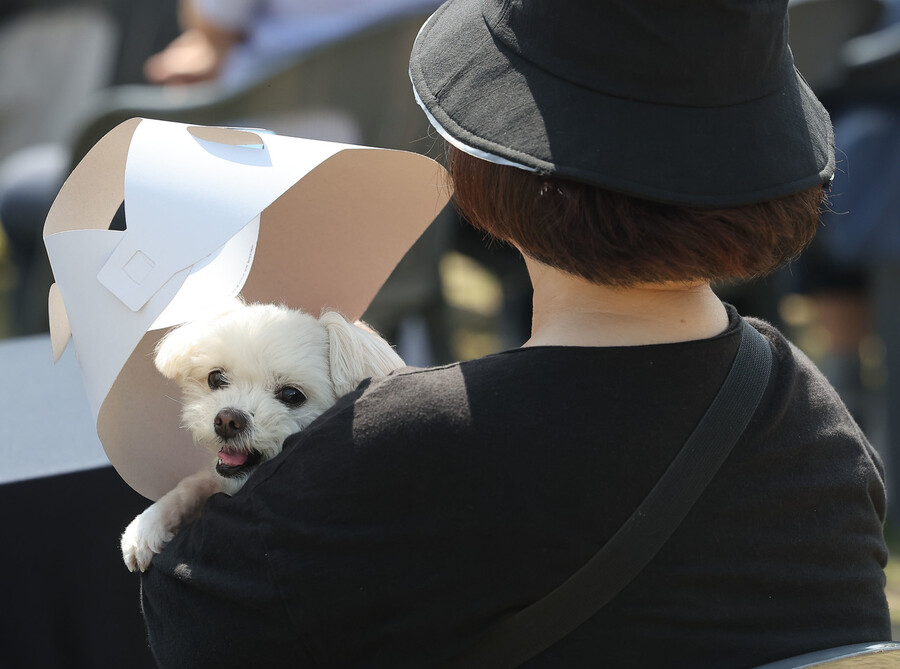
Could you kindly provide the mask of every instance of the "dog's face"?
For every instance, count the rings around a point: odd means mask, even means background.
[[[182,424],[192,432],[195,441],[217,455],[215,467],[224,491],[234,494],[258,465],[279,453],[286,438],[306,427],[341,396],[367,377],[384,374],[403,364],[387,343],[371,333],[351,324],[333,312],[318,319],[304,313],[273,305],[236,305],[228,311],[208,319],[193,321],[170,332],[158,345],[155,363],[164,375],[177,381],[182,391]],[[353,360],[349,376],[343,362]]]

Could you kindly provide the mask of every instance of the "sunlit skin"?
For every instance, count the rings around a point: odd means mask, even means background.
[[[722,332],[729,326],[726,310],[707,282],[645,284],[628,288],[602,286],[550,267],[526,257],[526,264],[534,287],[532,333],[525,346],[557,345],[568,346],[630,346],[678,342],[709,338]]]
[[[190,0],[182,0],[179,7],[179,20],[183,32],[162,51],[149,57],[144,66],[144,76],[150,83],[165,85],[178,85],[198,83],[215,79],[218,75],[228,51],[245,37],[242,33],[224,28],[211,23],[197,13]]]

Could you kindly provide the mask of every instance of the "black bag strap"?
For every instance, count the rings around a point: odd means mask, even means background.
[[[771,370],[772,353],[768,341],[744,320],[741,342],[730,372],[704,416],[666,471],[637,509],[595,556],[563,583],[543,598],[499,623],[473,646],[453,660],[450,666],[454,669],[500,669],[516,667],[555,643],[588,619],[614,597],[648,564],[674,532],[717,472],[750,421],[766,388]]]

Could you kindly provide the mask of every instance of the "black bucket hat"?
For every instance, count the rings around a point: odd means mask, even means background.
[[[640,197],[666,202],[707,206],[730,206],[766,200],[830,182],[834,171],[833,134],[829,115],[795,68],[788,44],[787,0],[451,0],[440,7],[421,29],[411,52],[410,75],[417,98],[434,126],[452,144],[483,159],[582,181]]]

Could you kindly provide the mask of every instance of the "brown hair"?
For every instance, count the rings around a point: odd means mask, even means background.
[[[515,167],[494,164],[471,156],[448,144],[447,164],[454,191],[454,203],[461,216],[492,238],[515,244],[522,252],[543,263],[597,283],[621,287],[669,281],[718,281],[744,279],[764,275],[797,256],[815,235],[825,194],[821,186],[774,200],[728,208],[714,208],[666,204],[633,197],[583,183],[538,174]]]

